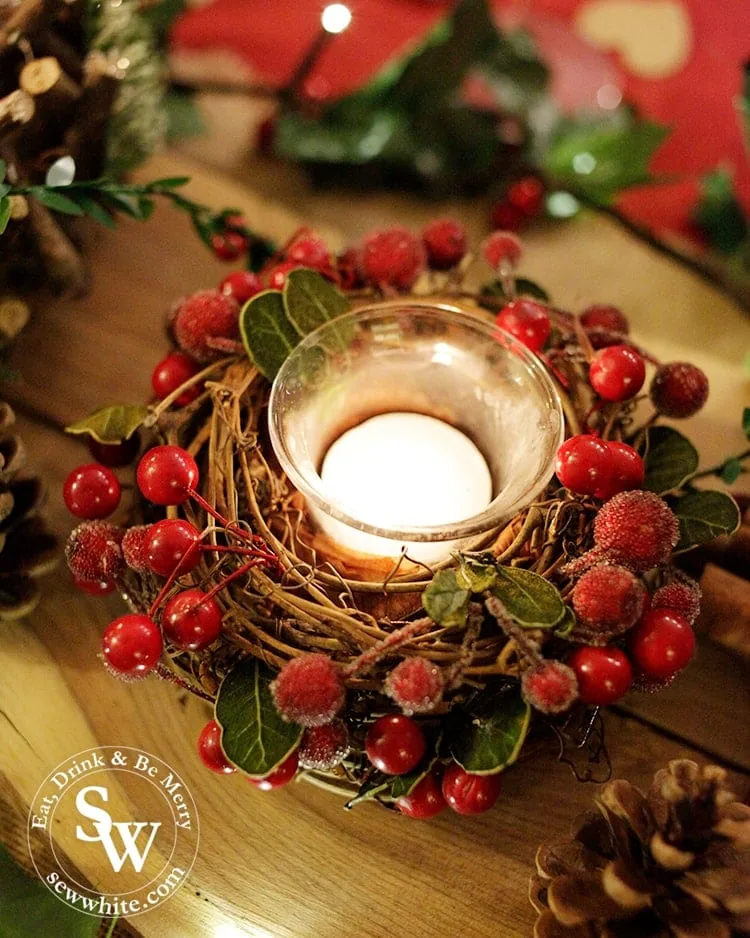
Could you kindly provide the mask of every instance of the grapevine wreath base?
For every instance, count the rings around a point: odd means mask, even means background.
[[[488,238],[475,265],[460,223],[440,219],[416,237],[400,227],[378,232],[337,257],[310,231],[301,231],[259,274],[236,270],[218,286],[178,301],[169,314],[169,330],[176,347],[153,371],[154,404],[107,407],[68,429],[86,435],[97,461],[73,470],[65,484],[65,503],[82,521],[70,536],[66,555],[76,583],[88,592],[122,591],[133,611],[108,625],[101,652],[111,673],[129,680],[153,674],[174,681],[215,704],[215,714],[197,743],[204,763],[217,774],[241,771],[260,789],[276,788],[298,775],[347,792],[349,804],[371,798],[413,817],[431,817],[446,805],[465,815],[488,810],[498,798],[500,773],[516,761],[532,726],[584,741],[597,721],[597,708],[617,700],[631,688],[654,690],[669,683],[693,656],[699,588],[673,565],[674,554],[738,526],[738,509],[726,493],[695,489],[698,454],[683,435],[658,420],[690,416],[703,406],[709,388],[704,374],[688,363],[660,364],[629,340],[627,319],[613,306],[590,307],[579,316],[554,308],[539,287],[514,275],[522,247],[514,236],[498,231]],[[346,553],[308,521],[303,500],[277,465],[266,431],[270,381],[300,336],[357,303],[416,295],[436,297],[491,320],[539,355],[557,385],[568,424],[552,481],[534,502],[480,543],[431,569],[404,556],[393,560]],[[135,501],[122,507],[120,482],[110,467],[137,461]],[[467,274],[485,263],[496,277],[476,291],[467,289]],[[649,369],[653,370],[649,394],[640,394]],[[103,520],[117,511],[127,527]]]

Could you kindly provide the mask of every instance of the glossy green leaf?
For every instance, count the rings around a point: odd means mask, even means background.
[[[111,229],[117,226],[113,216],[93,198],[85,193],[78,192],[74,195],[75,200],[87,215],[100,224]]]
[[[468,590],[458,585],[455,569],[446,569],[436,574],[431,582],[425,590],[422,597],[422,604],[428,615],[438,624],[446,627],[463,625],[466,621],[470,594]]]
[[[456,580],[459,587],[468,590],[472,593],[481,593],[491,588],[497,582],[497,564],[492,561],[487,562],[461,553],[458,557],[458,566],[456,570]]]
[[[738,458],[729,458],[722,466],[720,472],[720,478],[726,485],[730,485],[734,484],[742,473],[742,464]]]
[[[689,440],[678,431],[669,426],[653,426],[647,432],[647,447],[644,461],[646,473],[643,488],[658,494],[662,494],[679,489],[684,483],[697,469],[699,460],[698,452]]]
[[[350,301],[332,283],[315,271],[305,268],[301,268],[290,272],[287,276],[283,292],[283,300],[287,318],[299,334],[304,336],[350,309]]]
[[[153,181],[148,184],[148,190],[156,192],[163,190],[168,190],[182,187],[189,183],[191,177],[187,176],[179,176],[175,177],[167,177]]]
[[[733,533],[740,525],[740,512],[735,500],[725,493],[718,491],[695,491],[678,499],[671,505],[678,519],[680,528],[680,537],[676,550],[681,551],[686,550],[711,540],[721,535]]]
[[[0,198],[0,235],[4,232],[10,219],[11,211],[11,206],[10,199],[6,196]]]
[[[518,689],[507,690],[481,695],[466,714],[450,728],[450,750],[453,757],[466,771],[476,774],[496,774],[514,763],[518,757],[528,732],[531,716],[531,708],[524,702]]]
[[[65,214],[80,216],[84,214],[83,209],[71,198],[54,189],[47,189],[40,187],[36,187],[30,192],[42,205],[54,211]]]
[[[144,405],[131,405],[117,404],[101,408],[88,417],[65,428],[66,432],[72,434],[88,434],[100,443],[111,444],[122,442],[132,436],[143,424],[150,412],[148,407]]]
[[[239,662],[225,677],[219,689],[216,704],[216,719],[222,728],[222,749],[230,761],[248,775],[262,777],[270,773],[283,762],[298,745],[303,731],[302,726],[284,721],[275,707],[270,689],[274,674],[255,657],[247,657]]]
[[[566,607],[556,587],[543,577],[533,572],[519,567],[499,566],[497,570],[497,580],[491,591],[503,604],[508,615],[523,627],[534,628],[550,628],[558,624],[565,614]]]
[[[272,380],[300,339],[299,334],[286,316],[282,291],[267,290],[258,294],[247,302],[240,313],[240,331],[244,345],[251,360],[259,370],[268,380]]]

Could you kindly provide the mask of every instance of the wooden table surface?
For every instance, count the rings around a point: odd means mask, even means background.
[[[575,782],[567,768],[541,752],[507,773],[499,806],[477,820],[463,819],[449,812],[429,824],[394,817],[371,805],[345,813],[337,797],[303,783],[264,795],[238,777],[218,778],[201,767],[193,742],[209,714],[206,704],[154,679],[132,687],[109,678],[96,657],[101,630],[120,607],[117,600],[97,600],[75,591],[64,568],[45,580],[45,599],[26,623],[0,627],[0,782],[22,810],[46,774],[63,759],[94,745],[136,746],[158,756],[180,771],[196,800],[201,822],[200,852],[188,883],[163,905],[131,922],[145,938],[308,938],[426,938],[530,935],[534,916],[525,896],[536,849],[541,840],[564,834],[572,818],[589,802],[596,789]],[[62,433],[60,428],[106,402],[146,400],[151,367],[164,352],[163,313],[174,297],[215,283],[225,270],[197,243],[183,217],[165,207],[146,225],[124,222],[115,232],[93,232],[89,253],[95,274],[94,290],[82,302],[44,301],[17,347],[14,363],[23,373],[23,382],[2,391],[15,406],[32,462],[44,473],[50,486],[49,516],[61,536],[72,528],[59,494],[61,479],[86,456],[80,443]],[[546,285],[558,302],[578,307],[597,300],[619,303],[634,322],[637,336],[663,357],[692,359],[709,371],[713,389],[710,406],[688,428],[699,437],[706,463],[742,445],[737,415],[750,396],[739,362],[750,347],[750,321],[720,294],[600,218],[588,217],[531,235],[524,270]],[[726,764],[744,794],[750,769],[748,666],[720,647],[706,643],[689,671],[661,696],[634,697],[606,717],[608,745],[615,773],[642,784],[667,760],[682,755]],[[406,198],[311,194],[297,174],[260,167],[244,187],[173,153],[154,160],[142,176],[192,175],[191,194],[217,207],[231,204],[272,237],[286,238],[305,215],[338,243],[397,217],[416,227],[437,210]],[[476,237],[483,232],[483,210],[475,206],[452,206],[466,216]],[[79,842],[63,834],[58,845],[77,863],[82,859]],[[95,882],[97,869],[82,869]]]

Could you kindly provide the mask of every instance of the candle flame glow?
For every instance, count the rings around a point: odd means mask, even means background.
[[[326,32],[333,34],[338,34],[346,30],[350,24],[352,19],[352,15],[350,9],[345,5],[341,3],[334,3],[325,7],[321,16],[321,25]]]

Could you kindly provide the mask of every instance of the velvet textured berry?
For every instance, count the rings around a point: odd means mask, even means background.
[[[422,239],[427,255],[427,263],[431,269],[440,271],[449,270],[457,266],[466,254],[468,242],[468,237],[465,227],[457,220],[450,218],[443,218],[432,221],[422,229]]]
[[[300,266],[315,270],[321,273],[329,273],[332,269],[331,254],[325,242],[318,236],[313,235],[300,238],[293,243],[286,253],[286,259]]]
[[[83,522],[72,531],[68,538],[65,549],[66,562],[75,579],[92,584],[114,584],[123,569],[124,565],[121,548],[122,530],[105,521],[97,520]]]
[[[700,368],[685,362],[674,362],[660,366],[653,377],[649,392],[652,403],[661,415],[675,419],[684,419],[692,416],[703,408],[709,393],[709,384],[707,376]]]
[[[594,524],[594,544],[612,559],[635,570],[643,571],[666,562],[679,539],[679,525],[677,519],[665,501],[651,492],[639,490],[620,493],[606,502],[597,515]]]
[[[557,450],[555,462],[555,473],[563,486],[576,494],[597,495],[602,491],[609,491],[611,475],[611,458],[610,451],[606,443],[597,437],[589,434],[579,434],[564,441]]]
[[[102,443],[90,436],[87,440],[87,445],[90,453],[94,460],[103,465],[113,468],[128,466],[133,462],[140,448],[140,438],[138,433],[133,433],[129,438],[119,443],[111,444]]]
[[[633,680],[633,670],[629,659],[623,650],[616,647],[592,647],[580,646],[568,657],[567,662],[576,675],[579,691],[579,698],[583,703],[593,706],[607,706],[622,698],[631,687]]]
[[[627,444],[617,441],[606,441],[609,460],[609,472],[605,481],[597,490],[595,494],[602,500],[606,500],[621,492],[639,488],[643,485],[645,477],[645,466],[643,460],[634,448]]]
[[[401,709],[408,716],[433,710],[442,700],[444,683],[441,671],[435,664],[421,657],[404,658],[388,675],[384,683],[384,691]]]
[[[199,546],[201,534],[190,522],[180,519],[165,519],[150,526],[146,548],[146,556],[149,568],[154,574],[165,577],[171,576],[175,571],[182,575],[194,569],[200,561],[201,557]]]
[[[198,588],[191,588],[178,593],[167,602],[162,617],[162,626],[165,638],[178,648],[187,651],[199,651],[211,645],[221,634],[223,613],[217,601]]]
[[[491,809],[497,801],[501,790],[500,774],[479,775],[466,772],[458,763],[452,762],[445,770],[442,781],[441,790],[446,803],[454,811],[459,814],[468,816],[481,814]]]
[[[645,380],[645,365],[643,359],[634,349],[626,345],[613,345],[596,352],[591,362],[589,372],[589,382],[596,393],[604,400],[616,402],[632,399],[640,390]]]
[[[441,786],[433,771],[424,776],[409,793],[396,799],[395,806],[405,816],[415,819],[429,819],[435,816],[445,809],[446,803]]]
[[[227,262],[237,261],[244,254],[247,249],[247,241],[239,232],[231,231],[221,232],[211,235],[211,244],[214,255],[220,260]]]
[[[576,584],[572,594],[572,605],[579,625],[587,631],[586,638],[591,645],[604,645],[612,638],[630,629],[639,619],[643,610],[646,589],[642,581],[624,567],[614,564],[599,564],[583,574]]]
[[[545,714],[555,714],[565,712],[578,699],[578,687],[575,674],[571,668],[559,661],[551,659],[543,659],[523,673],[521,680],[521,689],[524,700],[531,706]]]
[[[106,518],[115,511],[119,504],[121,496],[121,487],[117,478],[110,468],[95,463],[80,466],[70,472],[63,485],[63,499],[69,511],[77,517],[89,520]]]
[[[197,745],[198,754],[204,765],[213,772],[220,775],[227,775],[235,773],[236,769],[227,759],[221,747],[221,726],[214,720],[210,720],[203,728],[198,738]]]
[[[586,330],[599,330],[627,335],[629,331],[629,321],[618,307],[605,304],[596,304],[588,307],[580,313],[580,321]]]
[[[365,742],[365,750],[368,758],[374,767],[387,775],[401,775],[409,772],[416,767],[425,753],[426,743],[424,735],[419,725],[409,717],[401,714],[392,714],[381,717],[372,724],[368,730]]]
[[[191,490],[197,486],[199,479],[199,472],[196,462],[188,452],[180,447],[169,445],[160,445],[148,450],[140,460],[136,475],[138,487],[145,498],[157,505],[179,505],[187,500]]]
[[[502,309],[496,320],[496,324],[502,329],[512,335],[533,352],[538,353],[543,349],[550,335],[551,326],[547,308],[541,304],[532,300],[518,299],[512,301]]]
[[[668,681],[686,666],[693,656],[695,649],[695,637],[692,627],[686,618],[677,613],[667,609],[656,608],[645,613],[640,624],[628,635],[628,650],[633,661],[641,675],[652,681]]]
[[[345,724],[340,720],[336,719],[325,725],[310,727],[305,730],[298,751],[300,768],[321,771],[328,771],[339,765],[349,753],[350,747],[349,733]]]
[[[494,231],[482,243],[482,254],[485,260],[494,271],[503,268],[512,269],[519,263],[523,252],[521,241],[511,231]]]
[[[381,287],[390,287],[397,290],[405,291],[411,288],[425,268],[426,262],[426,252],[421,240],[417,238],[407,229],[401,226],[394,226],[390,228],[373,232],[364,238],[359,255],[360,270],[366,281]]]
[[[298,768],[298,752],[296,749],[279,767],[265,777],[261,778],[248,777],[247,781],[256,788],[262,791],[269,791],[282,787],[290,782],[296,775]]]
[[[147,548],[151,527],[150,525],[136,525],[129,528],[124,532],[121,544],[122,555],[128,567],[137,572],[144,573],[150,570],[147,552]]]
[[[117,673],[132,677],[142,677],[152,671],[162,654],[163,646],[161,634],[157,625],[148,616],[139,614],[128,614],[120,617],[111,622],[103,634],[102,643],[102,651],[106,664]]]
[[[656,590],[652,598],[652,608],[665,608],[680,614],[692,625],[700,615],[701,599],[701,590],[699,584],[685,575],[664,585]]]
[[[222,353],[211,345],[214,340],[239,340],[239,305],[232,297],[215,290],[202,290],[183,300],[176,308],[172,322],[172,331],[178,347],[197,362],[206,364],[220,357]]]
[[[241,305],[258,293],[264,288],[257,274],[248,270],[233,271],[221,280],[219,290],[223,295],[228,296]]]
[[[160,361],[155,367],[151,378],[152,388],[157,399],[163,400],[192,378],[199,372],[200,366],[191,358],[183,352],[171,352]],[[185,406],[200,396],[201,388],[198,383],[194,383],[185,389],[175,400],[176,406]]]
[[[340,669],[326,654],[309,653],[293,659],[285,665],[270,686],[275,705],[283,719],[308,727],[330,723],[343,706],[345,698],[345,688]]]

